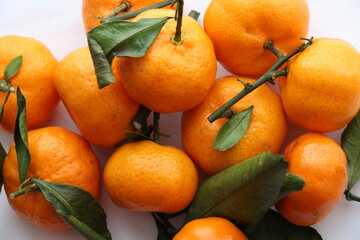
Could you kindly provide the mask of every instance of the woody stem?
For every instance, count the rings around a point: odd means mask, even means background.
[[[268,41],[264,44],[264,48],[272,51],[278,58],[275,64],[263,75],[258,79],[249,87],[245,88],[213,113],[208,117],[208,121],[211,123],[223,116],[224,112],[228,110],[232,106],[239,101],[248,94],[263,84],[267,82],[273,82],[274,78],[279,76],[282,74],[286,75],[288,70],[280,72],[282,71],[277,72],[278,69],[292,57],[298,53],[304,51],[312,42],[312,38],[310,39],[305,39],[306,41],[298,47],[298,48],[288,55],[285,55],[274,51],[275,49],[272,42]]]
[[[147,10],[153,9],[160,8],[170,5],[174,3],[174,0],[164,0],[164,1],[154,4],[144,8],[133,11],[116,16],[110,17],[108,17],[101,20],[104,22],[118,20],[124,20],[136,17],[138,15],[143,12]]]
[[[128,11],[130,9],[131,5],[129,2],[125,1],[123,1],[118,7],[105,18],[102,18],[101,21],[102,23],[106,21],[107,21],[107,19],[111,18],[119,14],[124,11]]]

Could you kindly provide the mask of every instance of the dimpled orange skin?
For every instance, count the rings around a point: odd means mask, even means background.
[[[306,50],[288,62],[289,72],[287,78],[281,78],[279,84],[285,110],[290,119],[297,125],[312,131],[319,132],[331,132],[339,129],[343,127],[356,115],[360,108],[360,55],[356,49],[348,43],[338,39],[320,38],[315,40]]]
[[[173,240],[249,240],[233,223],[226,219],[218,217],[209,217],[207,218],[197,219],[187,223],[174,237]]]
[[[121,80],[126,90],[133,99],[141,104],[154,111],[162,113],[167,113],[183,111],[194,107],[202,101],[205,97],[215,80],[217,67],[213,44],[200,25],[200,24],[190,17],[184,15],[182,25],[183,37],[183,42],[178,45],[173,43],[171,39],[174,35],[176,24],[175,19],[169,19],[162,29],[160,33],[151,46],[145,56],[137,58],[124,57],[120,59],[119,64],[121,70]],[[141,18],[150,18],[170,16],[175,16],[175,11],[167,9],[145,11],[133,20],[135,21]]]
[[[58,62],[46,46],[37,40],[20,36],[11,35],[0,38],[0,80],[4,79],[4,72],[8,64],[16,57],[22,55],[22,64],[18,73],[10,79],[10,85],[16,89],[19,85],[22,92],[26,99],[27,103],[26,109],[28,129],[34,129],[44,124],[52,115],[59,101],[59,97],[56,91],[53,81],[53,75]],[[4,115],[1,123],[4,128],[11,132],[15,129],[15,121],[17,113],[17,106],[16,93],[12,93],[9,98],[5,106]],[[7,93],[0,91],[0,105],[4,102]]]
[[[100,19],[97,17],[102,17],[102,18],[106,17],[113,12],[116,8],[122,4],[123,0],[82,0],[82,12],[84,27],[87,32],[92,28],[100,24]],[[161,1],[155,0],[126,0],[131,6],[129,11],[133,11],[155,4]],[[127,12],[124,11],[118,15],[120,15]],[[169,8],[170,6],[165,7]]]
[[[297,175],[305,181],[305,185],[301,191],[292,193],[288,195],[276,204],[276,208],[280,214],[293,224],[307,226],[312,225],[321,221],[331,212],[341,199],[344,193],[347,183],[347,160],[345,154],[339,145],[334,141],[325,135],[318,133],[307,133],[297,138],[286,147],[284,154],[285,160],[289,162],[289,172]]]
[[[218,0],[212,0],[205,13],[204,18],[204,29],[213,41],[218,61],[231,73],[242,76],[258,77],[265,73],[276,61],[275,55],[263,47],[266,41],[273,41],[275,46],[283,53],[289,53],[296,49],[302,42],[299,38],[307,36],[309,21],[309,11],[308,6],[305,0]]]
[[[90,142],[98,146],[111,147],[125,140],[124,133],[127,130],[133,130],[132,122],[139,108],[139,104],[132,100],[128,95],[119,80],[117,70],[114,68],[114,75],[117,81],[102,89],[98,89],[97,81],[91,56],[88,47],[84,47],[76,50],[67,55],[64,59],[60,61],[55,73],[55,85],[61,99],[83,136]]]
[[[97,158],[84,138],[68,130],[58,127],[47,127],[34,130],[28,132],[28,139],[31,158],[30,167],[26,178],[36,178],[50,182],[66,184],[84,189],[93,195],[96,199],[100,199],[101,189],[101,169]],[[19,181],[17,160],[15,148],[13,143],[4,162],[3,169],[4,186],[9,203],[19,216],[25,220],[45,230],[55,232],[64,231],[71,228],[55,211],[49,202],[46,201],[42,193],[38,192],[30,192],[13,199],[9,199],[9,194],[15,192],[18,188],[20,183]]]
[[[275,153],[279,152],[285,138],[287,130],[286,120],[280,97],[273,91],[264,84],[234,105],[232,108],[237,113],[248,108],[253,105],[254,107],[249,127],[245,134],[238,144],[231,148],[225,151],[218,151],[213,148],[213,143],[217,134],[221,128],[228,120],[227,118],[222,118],[210,123],[206,118],[244,88],[243,84],[238,79],[236,76],[227,76],[217,80],[207,96],[201,104],[194,108],[183,113],[182,120],[182,143],[185,151],[196,164],[207,174],[212,175],[222,170],[263,152],[268,151]],[[254,79],[241,78],[243,81],[253,83]]]
[[[123,145],[115,151],[106,164],[104,170],[104,181],[106,189],[113,203],[118,206],[136,211],[154,212],[175,213],[185,208],[193,199],[197,189],[198,181],[198,176],[196,168],[194,164],[191,160],[183,151],[171,146],[163,146],[151,141],[144,140]]]

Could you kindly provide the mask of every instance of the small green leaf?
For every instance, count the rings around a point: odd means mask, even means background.
[[[0,193],[1,193],[3,182],[3,180],[2,169],[5,158],[7,154],[0,141]]]
[[[76,231],[87,239],[95,240],[107,240],[111,239],[111,235],[107,228],[106,215],[103,209],[96,199],[88,192],[80,188],[68,185],[57,183],[46,182],[38,179],[33,178],[30,180],[39,187],[46,200],[50,202],[58,214]]]
[[[294,174],[288,173],[286,173],[285,178],[280,191],[278,198],[276,202],[278,201],[287,195],[293,192],[300,191],[304,187],[305,183],[303,179],[298,176]]]
[[[8,100],[9,96],[10,96],[10,92],[8,92],[4,100],[4,101],[0,107],[0,123],[2,120],[5,108],[5,105]]]
[[[17,89],[17,108],[18,106],[14,135],[15,146],[18,162],[19,174],[20,182],[25,181],[27,172],[30,164],[30,153],[28,147],[28,134],[27,130],[26,109],[26,100],[19,87]]]
[[[249,107],[249,108],[238,113],[232,117],[224,124],[218,133],[213,145],[214,148],[220,151],[225,151],[237,144],[241,139],[247,130],[249,125],[252,113],[254,106]]]
[[[293,224],[289,222],[276,212],[272,210],[269,210],[262,219],[258,222],[254,224],[242,224],[239,226],[240,228],[248,238],[250,240],[305,240],[322,240],[321,236],[314,228],[306,226],[298,226]]]
[[[360,178],[360,110],[355,117],[351,120],[343,132],[341,138],[341,146],[345,152],[347,157],[348,165],[348,176],[349,174],[348,181],[347,189],[349,192],[356,183],[357,183]]]
[[[261,154],[222,171],[206,180],[199,188],[186,216],[186,222],[199,218],[214,216],[223,217],[232,220],[240,222],[252,223],[260,220],[271,206],[275,203],[279,195],[284,180],[288,165],[283,159],[283,155],[276,155],[265,152]]]
[[[112,61],[115,56],[124,57],[140,57],[144,55],[155,39],[158,35],[161,29],[169,18],[156,18],[140,19],[139,21],[135,22],[126,21],[122,20],[107,22],[92,29],[87,33],[88,44],[91,53],[95,68],[95,72],[98,79],[98,85],[100,89],[114,82],[115,81],[112,72],[111,65]]]
[[[17,56],[8,64],[4,72],[4,80],[8,80],[16,74],[19,70],[21,66],[22,62],[22,56]]]

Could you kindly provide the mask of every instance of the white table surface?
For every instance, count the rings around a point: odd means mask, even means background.
[[[59,61],[71,51],[87,45],[86,38],[82,23],[81,8],[81,0],[62,0],[58,1],[40,0],[14,0],[10,1],[0,0],[0,37],[12,34],[32,37],[41,41],[49,48]],[[360,0],[308,0],[311,15],[309,36],[341,38],[348,41],[360,51]],[[118,208],[110,201],[104,188],[101,202],[107,214],[108,226],[114,240],[151,240],[156,239],[157,233],[154,221],[149,213],[134,212]],[[330,215],[320,223],[313,226],[318,230],[325,240],[351,240],[360,239],[360,203],[350,202],[343,199]],[[60,233],[50,233],[39,229],[19,218],[10,207],[3,191],[0,195],[0,239],[28,240],[49,239],[53,240],[74,239],[83,239],[77,233],[72,230]],[[163,115],[160,123],[161,131],[172,135],[170,139],[162,138],[160,142],[181,147],[180,140],[180,113]],[[52,118],[46,125],[55,125],[65,127],[78,133],[77,129],[61,103]],[[194,9],[203,13],[204,12],[210,0],[199,0],[195,1],[185,0],[185,14]],[[108,149],[92,146],[103,165],[114,149]],[[7,151],[14,137],[0,128],[0,140]],[[306,131],[298,128],[289,122],[289,131],[287,143]],[[327,134],[339,143],[341,130]],[[225,70],[219,67],[218,76],[229,75]],[[352,189],[355,194],[360,194],[360,183]],[[199,23],[202,23],[203,14],[199,18]]]

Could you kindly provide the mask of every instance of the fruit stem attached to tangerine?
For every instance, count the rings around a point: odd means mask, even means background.
[[[175,35],[172,39],[172,41],[173,43],[178,45],[182,43],[183,42],[182,35],[182,19],[183,13],[184,1],[182,0],[176,0],[177,4],[176,12],[175,15],[175,19],[177,23],[176,28]]]
[[[37,185],[34,183],[32,184],[31,184],[25,187],[21,187],[21,185],[18,190],[14,192],[9,195],[10,199],[13,199],[17,197],[32,191],[38,190],[39,189]]]
[[[165,0],[149,6],[148,6],[144,8],[133,11],[119,15],[102,19],[103,22],[105,22],[117,20],[124,20],[136,17],[138,15],[143,12],[151,9],[155,9],[164,7],[170,5],[174,3],[174,0]]]
[[[283,76],[287,75],[288,71],[285,67],[283,70],[278,71],[279,68],[291,58],[295,55],[305,50],[308,46],[312,44],[313,38],[307,39],[301,38],[307,42],[305,42],[298,47],[298,48],[288,55],[283,54],[278,51],[273,45],[273,41],[268,41],[264,44],[264,48],[269,50],[273,52],[278,58],[275,64],[263,75],[253,83],[251,87],[246,87],[222,106],[214,112],[208,117],[208,121],[211,123],[223,116],[224,112],[248,94],[263,84],[267,82],[273,83],[273,82],[276,77]]]
[[[98,17],[102,20],[99,22],[103,23],[107,21],[106,19],[110,19],[109,18],[117,16],[119,14],[124,11],[129,11],[131,6],[131,4],[129,2],[125,1],[123,1],[116,9],[105,18]]]

